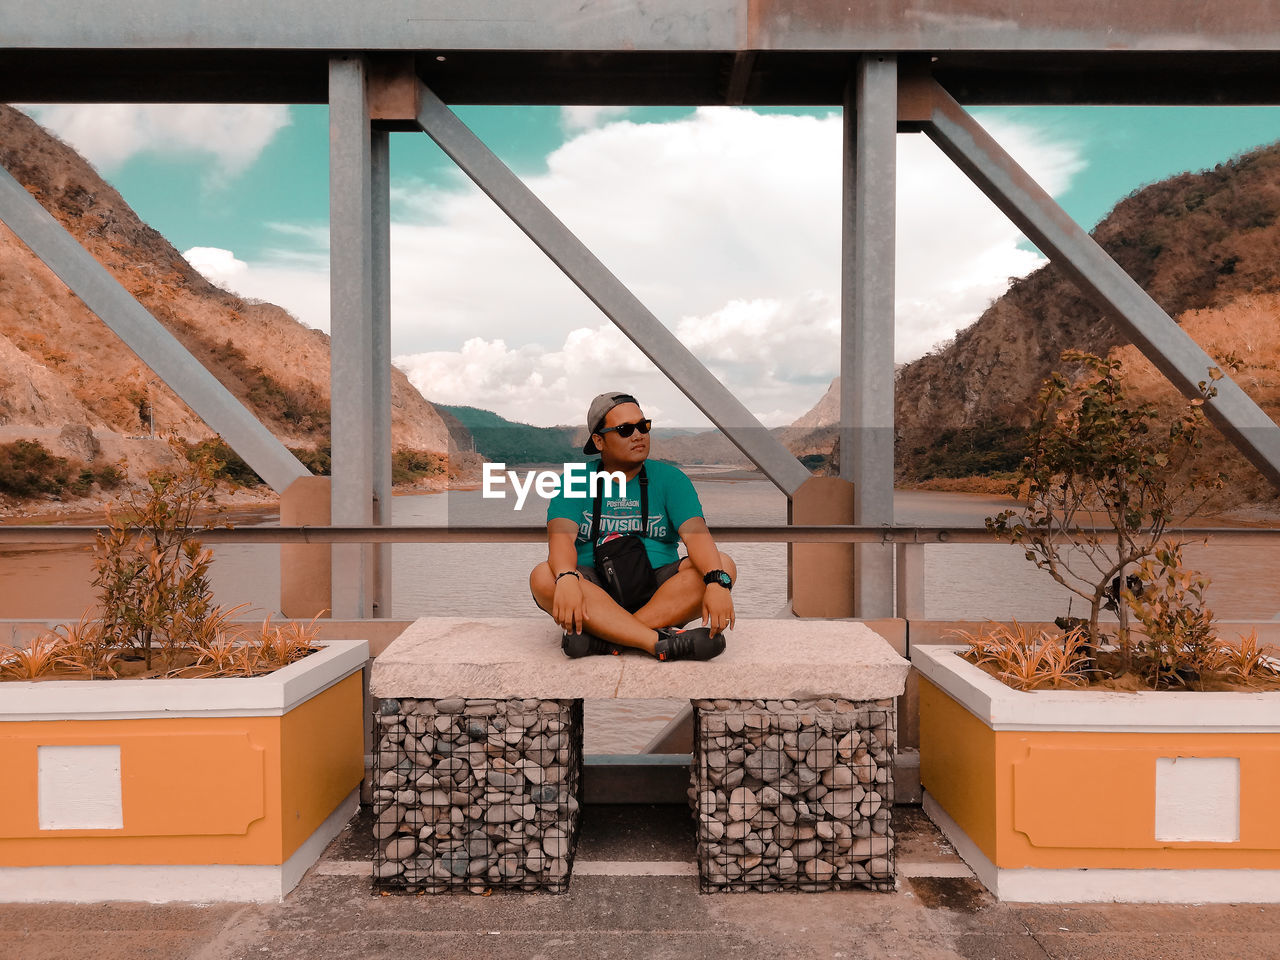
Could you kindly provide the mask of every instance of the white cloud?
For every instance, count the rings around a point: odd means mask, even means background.
[[[574,105],[561,107],[561,126],[564,131],[574,133],[599,126],[609,121],[625,116],[628,112],[628,107],[613,105]]]
[[[236,287],[238,278],[242,277],[248,272],[248,263],[235,257],[232,251],[214,247],[194,247],[182,252],[183,257],[209,281],[230,291],[239,292]]]
[[[747,406],[777,423],[799,416],[820,397],[839,364],[841,120],[704,107],[681,121],[663,124],[609,123],[574,136],[548,158],[546,173],[527,178],[526,183]],[[645,394],[647,410],[671,423],[701,424],[703,418],[478,189],[449,180],[447,185],[399,184],[392,236],[393,340],[400,362],[430,399],[475,404],[530,423],[577,422],[585,399],[615,385]],[[921,135],[899,138],[896,360],[911,360],[970,322],[1017,277],[1044,261],[1022,247],[1020,233]],[[307,227],[296,256],[274,255],[234,278],[239,290],[283,304],[312,325],[328,328],[322,235]],[[1049,192],[1060,193],[1083,164],[1078,150],[1032,128],[990,119],[988,128]]]
[[[395,357],[395,362],[425,396],[442,403],[475,405],[500,411],[514,420],[575,424],[583,418],[586,399],[610,389],[623,389],[640,397],[648,415],[667,424],[680,426],[703,422],[690,403],[616,327],[606,322],[570,331],[561,344],[551,349],[530,343],[510,348],[503,340],[469,339],[459,351],[433,351]],[[707,317],[682,317],[673,331],[761,421],[772,427],[789,423],[805,412],[815,389],[819,396],[835,373],[829,345],[838,334],[837,310],[828,298],[816,293],[795,302],[771,300],[733,301]],[[797,394],[797,384],[810,388]]]
[[[247,169],[280,130],[291,123],[287,105],[237,104],[62,104],[28,106],[23,109],[77,150],[99,169],[111,171],[135,155],[149,154],[188,157],[210,157],[215,162],[215,180],[230,177]]]

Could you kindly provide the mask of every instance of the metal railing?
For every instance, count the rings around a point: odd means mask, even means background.
[[[817,525],[773,525],[728,525],[711,529],[712,536],[720,543],[849,543],[882,544],[894,547],[894,616],[910,620],[924,618],[926,585],[924,547],[935,544],[1012,544],[1007,536],[999,536],[983,527]],[[274,545],[289,544],[380,543],[546,543],[546,529],[542,526],[363,526],[300,526],[213,527],[193,530],[203,542]],[[109,526],[14,526],[0,526],[0,547],[11,544],[92,544]],[[1280,539],[1280,529],[1257,527],[1183,527],[1169,530],[1169,535],[1189,539],[1212,539],[1215,543],[1243,545]],[[1069,534],[1108,534],[1110,527],[1084,527],[1065,532]]]
[[[209,543],[288,544],[359,543],[545,543],[547,533],[544,526],[303,526],[214,527],[192,529],[202,541]],[[711,528],[712,537],[721,542],[856,543],[923,545],[950,543],[1009,543],[1009,539],[977,527],[816,525],[743,525]],[[108,526],[74,526],[17,525],[0,527],[0,544],[61,544],[92,543]],[[1190,539],[1211,538],[1217,543],[1244,544],[1280,538],[1280,529],[1257,527],[1184,527],[1170,530],[1168,535]],[[1064,532],[1069,534],[1108,534],[1111,527],[1083,527]]]

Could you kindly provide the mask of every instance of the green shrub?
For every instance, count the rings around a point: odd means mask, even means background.
[[[113,490],[119,487],[125,480],[125,473],[113,464],[106,464],[99,467],[94,471],[98,486],[104,490]]]
[[[220,436],[194,444],[187,444],[185,451],[188,462],[197,463],[202,457],[210,460],[209,469],[214,480],[229,482],[235,485],[249,487],[262,485],[264,481]]]
[[[309,470],[316,475],[328,476],[331,472],[331,445],[326,443],[316,448],[289,448],[290,452]]]
[[[1004,423],[989,421],[977,425],[943,430],[927,443],[898,453],[912,474],[922,479],[1009,475],[1018,469],[1026,453],[1027,445],[1024,429]]]
[[[68,461],[51,453],[38,441],[19,440],[0,445],[0,493],[20,498],[28,498],[43,495],[56,495],[62,492],[69,480],[71,469]]]
[[[411,483],[423,478],[445,474],[447,461],[445,457],[435,452],[400,448],[392,454],[392,483]]]
[[[76,496],[80,497],[87,496],[90,492],[96,480],[95,472],[90,468],[86,468],[80,470],[77,476],[67,484],[67,490]]]

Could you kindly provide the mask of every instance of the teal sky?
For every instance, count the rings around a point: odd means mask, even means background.
[[[227,182],[210,182],[211,158],[147,152],[133,155],[119,167],[102,171],[142,216],[181,249],[197,246],[225,247],[243,258],[256,258],[280,241],[268,223],[323,225],[327,220],[327,110],[321,106],[290,107],[291,124],[279,131],[251,167]],[[1280,108],[1207,108],[1057,107],[976,109],[978,116],[999,116],[1034,125],[1062,142],[1078,145],[1087,163],[1058,199],[1077,221],[1091,228],[1119,200],[1137,188],[1179,172],[1206,168],[1247,150],[1280,139]],[[520,174],[536,174],[546,169],[546,157],[565,141],[558,107],[460,107],[458,113],[485,142]],[[434,183],[456,179],[460,174],[425,135],[401,133],[392,136],[392,182],[412,180]],[[690,110],[645,107],[627,113],[633,122],[661,123],[687,115]],[[831,110],[780,109],[757,112],[831,114]]]

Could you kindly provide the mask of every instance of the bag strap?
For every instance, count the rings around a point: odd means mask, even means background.
[[[641,529],[639,535],[642,537],[647,535],[648,518],[649,514],[648,509],[648,480],[643,463],[639,475],[641,491]]]
[[[648,509],[648,478],[643,464],[638,476],[641,490],[641,529],[640,536],[646,535],[647,531]],[[603,498],[603,484],[597,484],[596,494],[594,499],[593,516],[591,531],[591,544],[593,551],[598,540]]]

